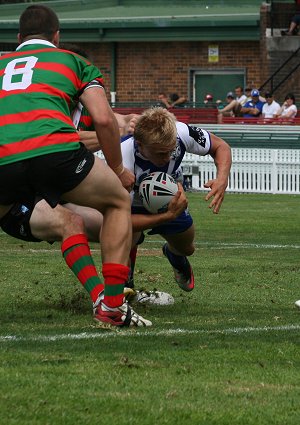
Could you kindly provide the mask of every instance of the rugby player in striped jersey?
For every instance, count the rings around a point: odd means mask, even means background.
[[[0,219],[10,210],[15,202],[43,197],[53,209],[60,200],[94,208],[104,215],[101,233],[102,271],[104,278],[104,297],[97,310],[95,318],[104,325],[115,326],[151,326],[152,322],[137,315],[124,300],[123,290],[129,271],[127,264],[131,243],[132,234],[129,195],[127,191],[134,182],[134,175],[123,166],[119,140],[118,125],[106,98],[101,71],[77,54],[59,48],[59,21],[54,11],[43,5],[33,5],[25,9],[20,18],[19,46],[15,52],[2,56],[0,62]],[[79,137],[70,117],[71,111],[79,99],[91,115],[108,166],[84,147],[79,141]],[[93,275],[94,265],[85,235],[70,233],[63,242],[63,250],[71,265],[88,263],[91,267],[84,267],[86,273]]]

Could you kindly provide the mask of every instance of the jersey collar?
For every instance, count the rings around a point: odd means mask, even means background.
[[[17,51],[23,47],[29,45],[34,45],[38,44],[45,45],[47,46],[56,48],[56,46],[52,43],[46,40],[40,39],[32,39],[24,42],[17,47],[16,50]]]

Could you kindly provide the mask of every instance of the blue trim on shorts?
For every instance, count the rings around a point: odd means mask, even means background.
[[[185,231],[191,227],[193,223],[193,219],[188,210],[185,210],[182,214],[175,219],[164,224],[157,226],[146,232],[149,235],[153,235],[160,234],[169,235],[181,233]],[[150,213],[145,209],[141,207],[132,208],[132,214],[143,214],[150,215]]]

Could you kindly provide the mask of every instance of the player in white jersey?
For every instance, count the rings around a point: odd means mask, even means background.
[[[124,166],[135,174],[136,179],[132,195],[132,214],[149,214],[143,207],[138,194],[139,185],[142,179],[152,172],[157,171],[162,171],[171,175],[176,179],[180,171],[181,163],[186,152],[203,156],[208,154],[213,157],[217,170],[216,178],[208,181],[204,186],[211,189],[205,199],[210,202],[209,206],[216,215],[219,211],[224,198],[231,166],[231,149],[225,141],[201,128],[196,126],[190,126],[181,122],[177,122],[175,116],[165,109],[160,107],[146,110],[140,117],[135,127],[133,137],[126,140],[121,144],[123,162]],[[194,244],[195,231],[191,215],[186,209],[179,217],[164,224],[153,227],[148,233],[161,235],[166,241],[163,247],[163,253],[167,258],[173,268],[176,282],[180,288],[187,292],[194,289],[194,279],[192,269],[187,257],[193,254],[195,249]],[[138,240],[140,234],[134,233],[134,240]]]
[[[214,213],[218,213],[224,198],[231,166],[231,150],[226,142],[213,134],[204,130],[197,126],[190,126],[180,122],[176,122],[175,116],[163,108],[152,108],[144,112],[140,117],[135,127],[133,136],[122,142],[121,147],[124,166],[135,173],[136,181],[132,193],[132,220],[135,231],[134,240],[140,240],[142,230],[151,228],[149,234],[160,234],[167,242],[163,248],[163,252],[173,267],[176,281],[182,290],[191,291],[194,287],[194,279],[192,269],[186,257],[194,254],[194,228],[192,218],[187,209],[175,219],[161,224],[156,221],[155,226],[150,225],[154,218],[143,207],[137,194],[140,181],[147,175],[154,171],[164,171],[176,178],[181,174],[181,165],[185,152],[201,155],[210,155],[214,160],[216,167],[216,178],[207,181],[204,186],[211,189],[204,199],[210,200],[209,207]],[[98,143],[95,132],[89,131],[80,131],[81,140],[89,148],[94,151]],[[132,255],[132,272],[134,268],[135,255]],[[130,287],[132,275],[126,286]]]

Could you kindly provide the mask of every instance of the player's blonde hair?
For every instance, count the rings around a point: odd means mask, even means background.
[[[164,146],[171,146],[175,144],[177,133],[176,124],[176,117],[166,109],[161,107],[155,107],[146,110],[142,113],[135,126],[134,133],[134,138],[143,145],[149,145],[160,144]]]

